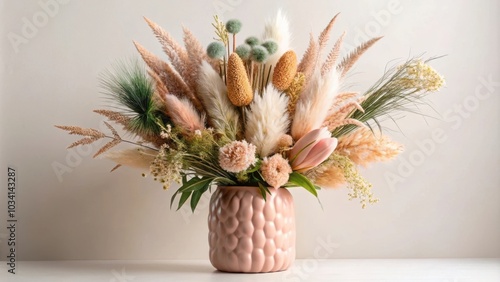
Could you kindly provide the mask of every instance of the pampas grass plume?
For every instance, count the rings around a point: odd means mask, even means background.
[[[245,139],[257,146],[257,152],[260,157],[266,157],[274,153],[278,148],[281,137],[287,133],[289,124],[289,116],[287,111],[288,103],[288,97],[279,91],[271,85],[268,85],[262,95],[255,95],[254,101],[250,105],[249,110],[246,115],[247,119],[246,126]]]

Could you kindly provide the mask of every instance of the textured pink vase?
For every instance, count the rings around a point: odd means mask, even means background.
[[[283,188],[275,189],[270,187],[271,195],[267,195],[267,201],[263,199],[257,187],[237,186],[219,186],[212,196],[210,202],[210,207],[208,219],[209,231],[210,261],[217,270],[228,272],[271,272],[289,269],[295,258],[295,222],[293,198],[289,191]]]

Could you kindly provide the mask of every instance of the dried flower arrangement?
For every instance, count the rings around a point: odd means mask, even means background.
[[[322,56],[337,15],[328,24],[317,39],[311,35],[308,48],[299,62],[295,52],[290,49],[290,32],[287,18],[279,11],[277,16],[266,23],[263,38],[249,37],[237,47],[237,37],[243,24],[238,20],[230,20],[225,24],[216,16],[214,24],[216,40],[204,48],[189,30],[184,27],[184,47],[172,38],[170,34],[148,19],[146,21],[160,42],[169,60],[165,62],[134,41],[136,47],[149,69],[136,63],[123,66],[103,77],[103,85],[109,94],[121,107],[121,111],[99,110],[95,112],[122,126],[124,130],[137,136],[138,140],[124,140],[109,123],[105,123],[113,135],[107,135],[101,131],[73,126],[56,126],[72,134],[81,135],[82,139],[71,144],[69,148],[94,142],[101,139],[110,139],[94,156],[103,155],[119,164],[113,170],[122,165],[132,166],[146,169],[167,189],[172,181],[182,184],[172,197],[171,205],[179,195],[179,208],[189,199],[193,211],[203,194],[214,185],[239,186],[257,186],[265,200],[268,187],[303,187],[315,196],[319,187],[332,188],[347,183],[350,199],[358,198],[363,206],[378,201],[372,196],[371,185],[358,173],[358,166],[392,159],[402,151],[402,146],[392,141],[382,133],[379,119],[396,111],[416,111],[411,107],[429,93],[438,90],[444,83],[443,78],[424,61],[419,58],[412,58],[400,65],[388,69],[374,85],[362,94],[341,88],[346,76],[357,60],[381,38],[369,39],[340,60],[340,53],[345,33],[340,36],[323,60]],[[115,151],[107,151],[122,142],[135,144],[135,148]]]

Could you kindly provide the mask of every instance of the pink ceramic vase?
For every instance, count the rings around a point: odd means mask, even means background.
[[[219,186],[211,197],[208,220],[209,230],[210,261],[217,270],[228,272],[270,272],[286,270],[290,267],[295,258],[295,228],[294,205],[292,196],[286,188],[269,188],[271,195],[267,194],[265,201],[257,187],[239,186]]]

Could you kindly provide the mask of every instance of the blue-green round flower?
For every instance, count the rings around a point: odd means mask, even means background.
[[[278,49],[278,44],[273,40],[268,40],[264,42],[261,45],[266,48],[269,54],[271,55],[275,53]]]
[[[251,49],[250,45],[246,44],[240,44],[235,50],[235,51],[239,56],[242,60],[246,60],[250,58],[250,55]]]
[[[236,19],[232,19],[228,21],[227,21],[226,25],[226,29],[229,33],[234,34],[238,34],[236,33],[240,32],[242,25],[241,21],[240,21]]]
[[[260,42],[258,38],[253,36],[249,37],[245,40],[245,44],[246,43],[252,47],[258,45]]]
[[[215,59],[219,59],[223,58],[226,52],[225,46],[220,42],[219,41],[215,41],[211,43],[210,43],[207,48],[207,54],[210,58]]]
[[[251,59],[259,63],[262,63],[266,61],[269,55],[269,53],[266,48],[265,48],[262,46],[253,46],[251,50]]]

